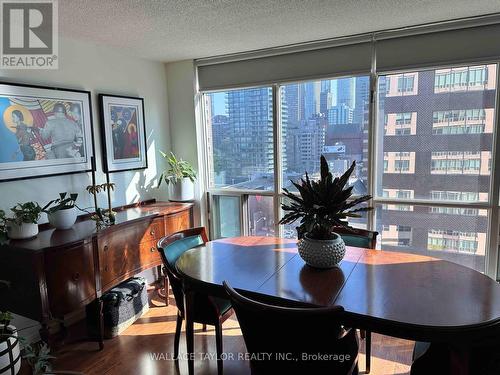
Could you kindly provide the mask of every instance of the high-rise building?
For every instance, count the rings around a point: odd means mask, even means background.
[[[496,90],[496,65],[477,66],[431,70],[385,76],[380,78],[379,123],[378,135],[379,153],[380,166],[377,191],[386,198],[424,199],[454,202],[470,202],[487,201],[490,184],[492,147]],[[386,204],[377,212],[381,243],[384,248],[419,253],[425,248],[430,252],[439,252],[438,256],[478,269],[483,269],[486,246],[487,211],[473,208],[421,206],[405,204]]]

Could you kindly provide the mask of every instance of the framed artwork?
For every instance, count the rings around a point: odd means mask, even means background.
[[[91,171],[94,147],[93,140],[90,92],[84,91],[7,83],[0,83],[0,181]]]
[[[121,171],[147,168],[147,155],[146,132],[144,116],[144,102],[142,98],[119,96],[100,94],[99,97],[100,101],[101,121],[103,152],[103,167],[105,172],[116,172]]]

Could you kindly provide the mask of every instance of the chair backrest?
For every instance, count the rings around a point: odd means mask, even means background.
[[[157,248],[161,257],[175,297],[176,304],[181,312],[183,309],[183,298],[182,281],[176,270],[175,265],[176,261],[184,252],[188,250],[204,244],[208,241],[208,238],[204,227],[197,227],[195,228],[187,229],[164,237],[158,241]]]
[[[351,246],[364,248],[375,249],[376,247],[378,232],[355,228],[352,230],[347,229],[343,227],[336,227],[332,230],[341,235],[341,236],[347,246]]]
[[[224,287],[231,300],[232,306],[236,313],[248,352],[253,373],[269,373],[275,368],[279,368],[281,373],[285,373],[289,370],[293,373],[298,373],[297,369],[303,370],[307,373],[324,373],[331,371],[336,374],[350,374],[357,364],[358,344],[354,330],[345,331],[341,326],[340,318],[344,310],[341,306],[322,308],[297,308],[272,305],[241,295],[224,282]]]
[[[339,234],[342,238],[347,246],[359,247],[364,248],[375,249],[376,247],[378,232],[355,228],[348,229],[343,227],[334,227],[333,231]],[[299,229],[299,227],[297,227],[298,240],[302,238],[304,234]]]

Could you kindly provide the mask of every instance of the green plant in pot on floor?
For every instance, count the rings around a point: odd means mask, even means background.
[[[301,179],[300,183],[291,182],[298,190],[299,196],[284,188],[284,194],[291,202],[282,204],[282,208],[287,214],[280,220],[280,224],[290,224],[300,219],[300,224],[297,228],[300,239],[298,243],[299,254],[308,265],[319,268],[330,268],[338,264],[343,258],[345,254],[345,245],[340,235],[335,232],[335,227],[342,227],[349,228],[354,234],[356,230],[349,226],[347,219],[361,217],[360,213],[372,209],[372,207],[355,207],[371,199],[371,196],[367,195],[351,199],[353,187],[346,187],[356,165],[354,161],[351,166],[342,176],[334,178],[329,169],[328,163],[324,156],[321,157],[320,180],[312,181],[306,171],[305,179]]]
[[[161,155],[167,160],[169,167],[167,170],[163,171],[159,178],[158,187],[159,188],[163,180],[169,187],[169,201],[179,201],[177,202],[192,201],[194,198],[194,182],[196,178],[196,172],[190,163],[180,158],[177,158],[172,152],[168,155],[160,150]]]
[[[42,212],[42,208],[35,202],[28,202],[24,203],[19,203],[11,209],[13,216],[11,217],[7,217],[4,211],[0,209],[0,231],[6,232],[8,237],[12,239],[25,239],[35,237],[38,233],[38,221],[40,218]]]
[[[69,194],[65,192],[63,193],[59,193],[59,198],[51,201],[43,208],[43,212],[47,213],[48,220],[51,225],[58,229],[64,230],[71,228],[75,224],[77,217],[77,210],[76,201],[78,197],[78,193],[73,193]]]
[[[18,336],[16,327],[10,324],[13,317],[11,313],[7,311],[4,312],[0,311],[0,374],[16,374],[20,371],[21,365],[20,341]]]

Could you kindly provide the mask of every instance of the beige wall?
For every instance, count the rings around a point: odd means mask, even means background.
[[[204,206],[203,198],[201,194],[200,181],[204,181],[200,165],[197,145],[200,140],[200,136],[197,132],[196,121],[196,117],[197,109],[195,103],[195,68],[192,60],[181,61],[165,64],[165,69],[167,81],[169,117],[171,140],[172,151],[178,156],[192,163],[197,172],[195,213],[194,217],[195,221],[195,225],[200,225],[200,213]]]
[[[170,147],[170,138],[167,99],[167,86],[164,64],[141,59],[111,48],[65,38],[61,38],[59,50],[60,54],[59,69],[54,71],[40,70],[0,70],[0,80],[5,81],[86,90],[91,91],[94,134],[96,150],[97,178],[99,183],[106,182],[102,170],[99,111],[97,93],[103,93],[143,97],[145,101],[145,118],[146,122],[149,168],[143,171],[118,172],[111,175],[112,181],[116,183],[116,190],[113,195],[113,206],[121,205],[153,197],[166,199],[166,191],[153,188],[157,174],[164,164],[156,149],[169,151]],[[35,200],[42,204],[57,197],[58,192],[68,191],[80,193],[79,204],[85,207],[92,206],[90,196],[85,192],[85,188],[91,181],[90,174],[83,173],[71,175],[31,179],[0,183],[0,209],[8,209],[16,203]],[[104,207],[106,203],[105,194],[100,195],[100,205]]]

